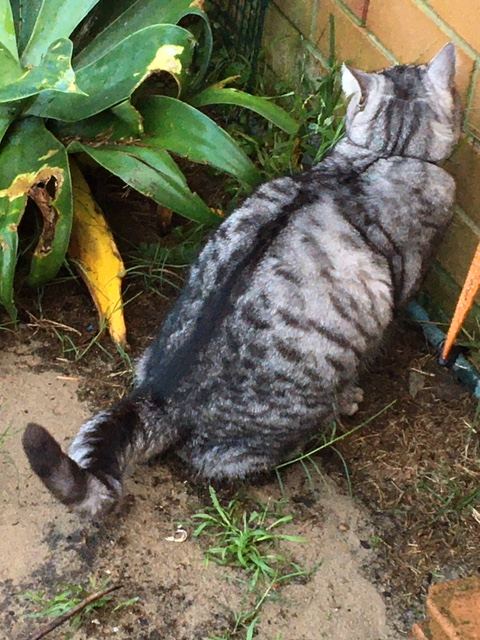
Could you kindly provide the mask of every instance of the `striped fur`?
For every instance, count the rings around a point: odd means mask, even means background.
[[[24,434],[24,447],[33,469],[51,492],[65,504],[94,515],[110,508],[121,494],[122,480],[129,464],[173,448],[197,474],[208,478],[241,477],[270,467],[293,453],[305,440],[339,413],[353,414],[363,396],[356,382],[363,361],[376,351],[394,313],[417,290],[431,254],[450,219],[454,195],[454,181],[435,164],[448,156],[459,136],[459,113],[453,80],[455,52],[450,44],[428,65],[395,67],[369,74],[344,67],[343,86],[350,99],[347,115],[347,135],[323,162],[301,175],[278,179],[261,186],[212,236],[191,270],[187,284],[153,344],[140,360],[135,387],[126,399],[84,424],[66,456],[46,429],[31,424]]]

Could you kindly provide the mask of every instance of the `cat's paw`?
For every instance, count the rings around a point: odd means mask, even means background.
[[[338,404],[338,410],[341,415],[349,416],[353,416],[357,412],[359,408],[359,403],[363,402],[364,396],[364,391],[359,387],[355,386],[349,388],[343,392],[339,399]]]
[[[352,398],[354,402],[359,403],[363,402],[364,398],[364,392],[362,388],[358,387],[353,387],[351,392],[352,394]]]
[[[340,414],[346,416],[353,416],[359,409],[359,405],[355,402],[351,402],[353,403],[349,403],[341,404],[339,407]]]

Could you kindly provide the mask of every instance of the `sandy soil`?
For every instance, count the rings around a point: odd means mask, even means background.
[[[90,576],[123,584],[119,600],[139,596],[138,604],[114,613],[111,608],[99,611],[93,622],[71,636],[67,626],[49,634],[48,638],[110,638],[148,640],[203,640],[224,634],[231,624],[233,613],[245,606],[245,586],[238,571],[204,563],[202,543],[191,537],[179,544],[165,540],[182,521],[191,534],[191,516],[209,502],[204,488],[196,488],[178,462],[170,460],[137,470],[128,483],[128,494],[120,511],[101,524],[83,522],[52,500],[28,468],[20,444],[22,428],[29,419],[47,425],[65,446],[89,411],[85,403],[79,402],[77,393],[81,379],[46,367],[38,353],[39,344],[12,343],[2,354],[0,365],[0,431],[10,428],[0,454],[0,637],[27,640],[44,622],[27,618],[33,607],[21,598],[28,588],[55,593],[63,583],[87,583]],[[389,640],[400,637],[387,622],[385,601],[365,569],[376,562],[375,553],[367,543],[376,533],[364,509],[327,477],[315,477],[313,490],[301,469],[293,469],[284,474],[286,502],[282,510],[295,516],[288,532],[304,535],[308,543],[286,545],[293,560],[303,566],[317,569],[309,576],[276,591],[265,603],[256,637],[260,640]],[[248,488],[249,495],[265,502],[282,498],[276,479],[260,486]]]

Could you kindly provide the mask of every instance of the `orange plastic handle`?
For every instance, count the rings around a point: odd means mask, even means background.
[[[480,288],[480,243],[479,243],[468,272],[463,288],[459,297],[453,318],[450,325],[442,352],[442,359],[447,360],[451,350],[468,314],[472,307],[476,296]]]

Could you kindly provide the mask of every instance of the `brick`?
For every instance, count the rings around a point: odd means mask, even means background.
[[[409,636],[409,640],[429,640],[428,636],[426,635],[420,625],[416,624],[415,624],[412,629],[412,633],[410,637]]]
[[[463,286],[464,281],[469,267],[480,239],[480,233],[476,233],[474,227],[467,222],[465,214],[461,212],[456,212],[453,220],[439,248],[437,258],[442,267],[452,276],[459,286]]]
[[[452,317],[461,288],[445,270],[441,267],[437,261],[434,261],[430,268],[422,285],[419,298],[422,304],[427,310],[432,318],[446,322]],[[445,331],[448,327],[447,323],[443,328]]]
[[[365,22],[368,10],[369,0],[344,0],[344,4],[348,6],[350,9],[361,21],[363,23]]]
[[[366,25],[379,39],[382,44],[388,49],[403,63],[416,63],[429,61],[450,39],[412,0],[370,0]],[[457,84],[460,94],[465,102],[473,71],[474,59],[465,51],[457,45]]]
[[[480,640],[480,578],[475,576],[469,578],[436,584],[430,587],[426,605],[428,620],[421,625],[413,625],[411,640]]]
[[[476,138],[480,139],[480,71],[475,74],[475,76],[472,96],[472,100],[466,115],[467,127],[470,133],[476,136]]]
[[[438,321],[444,322],[442,329],[446,331],[455,309],[456,303],[460,294],[461,288],[445,270],[436,262],[435,262],[430,269],[422,286],[421,293],[427,295],[420,297],[421,303],[425,306],[431,317]],[[471,332],[477,332],[480,320],[480,308],[477,302],[471,311],[464,325],[465,329]],[[471,357],[475,358],[475,352]]]
[[[462,580],[457,580],[442,584],[433,585],[430,591],[430,598],[427,604],[427,611],[447,633],[451,629],[457,632],[457,636],[465,640],[480,640],[480,578],[473,577]]]
[[[358,25],[331,0],[320,0],[318,8],[316,35],[313,40],[324,56],[328,58],[330,45],[329,16],[333,15],[335,20],[336,54],[339,61],[349,62],[363,70],[372,71],[391,65],[392,63],[368,36],[365,30]]]
[[[449,635],[445,634],[442,629],[437,626],[434,622],[430,621],[424,624],[422,628],[420,625],[415,625],[412,629],[412,634],[409,640],[452,640]]]
[[[459,35],[478,52],[480,51],[479,6],[475,0],[428,0],[428,4],[439,16],[443,20]]]
[[[457,201],[461,207],[476,224],[480,225],[480,145],[472,143],[464,137],[460,142],[451,158],[445,164],[445,169],[455,178],[457,187],[456,193]]]
[[[271,5],[267,14],[264,33],[264,40],[266,59],[275,73],[282,79],[293,79],[296,72],[296,64],[301,58],[302,39],[299,31],[295,29],[275,6]]]
[[[297,28],[302,34],[309,38],[311,34],[315,0],[295,0],[293,3],[292,0],[274,0],[273,4],[285,14],[288,18]]]

